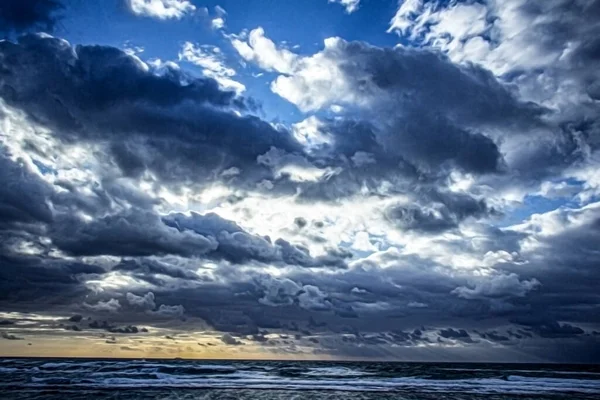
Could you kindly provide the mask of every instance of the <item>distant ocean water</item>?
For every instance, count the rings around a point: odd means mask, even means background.
[[[126,400],[143,399],[261,399],[265,400],[278,399],[354,399],[358,400],[383,399],[429,400],[438,399],[464,400],[483,399],[600,399],[600,366],[509,364],[406,363],[344,362],[206,361],[172,360],[94,360],[0,359],[0,398],[8,400],[17,399],[87,399],[122,399]]]

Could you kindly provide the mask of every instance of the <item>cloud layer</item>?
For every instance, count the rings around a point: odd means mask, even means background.
[[[392,48],[330,36],[318,50],[301,50],[271,39],[263,27],[233,35],[226,31],[223,8],[215,12],[223,21],[212,24],[232,53],[187,39],[173,49],[173,62],[150,59],[107,45],[77,45],[45,33],[25,34],[0,43],[0,336],[15,345],[82,337],[101,350],[142,340],[152,356],[191,346],[200,354],[265,355],[305,357],[441,359],[462,354],[487,360],[542,361],[598,361],[598,354],[585,350],[597,344],[600,324],[599,263],[600,214],[598,68],[596,2],[436,2],[402,1],[388,28],[402,42]],[[61,6],[53,2],[39,2],[36,15],[0,6],[0,18],[12,35],[39,27],[49,31]],[[197,11],[189,1],[127,1],[133,15],[174,22]],[[268,95],[296,109],[302,117],[292,122],[268,121],[260,101],[252,96],[248,70],[265,81]],[[355,16],[368,6],[358,1],[337,1]]]

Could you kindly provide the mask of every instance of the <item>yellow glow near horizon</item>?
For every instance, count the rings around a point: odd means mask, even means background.
[[[105,338],[92,338],[84,336],[55,337],[45,336],[28,336],[23,340],[0,340],[0,357],[35,357],[62,358],[66,357],[83,358],[147,358],[170,359],[176,358],[191,359],[228,359],[237,360],[248,359],[252,360],[277,359],[283,360],[296,359],[319,359],[328,360],[332,357],[322,356],[317,357],[310,352],[294,354],[273,352],[267,351],[259,345],[248,343],[238,346],[226,346],[218,343],[212,346],[200,346],[197,339],[188,337],[174,340],[163,338],[137,336],[133,338],[116,335],[116,344],[105,343],[110,334]]]

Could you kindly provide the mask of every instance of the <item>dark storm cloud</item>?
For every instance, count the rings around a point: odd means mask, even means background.
[[[531,314],[540,316],[546,321],[590,322],[599,323],[600,299],[597,289],[597,283],[600,279],[600,272],[597,267],[600,263],[600,257],[597,251],[600,235],[600,208],[594,205],[579,209],[560,209],[553,212],[555,219],[564,222],[575,219],[579,221],[575,226],[566,226],[553,234],[537,237],[541,245],[528,255],[533,261],[523,265],[507,263],[500,264],[497,268],[519,274],[524,279],[536,279],[541,284],[527,298],[526,304],[533,312],[523,314],[522,318],[530,318]]]
[[[112,268],[113,271],[123,271],[130,272],[137,278],[151,282],[159,283],[161,281],[156,277],[162,275],[173,278],[177,278],[187,280],[197,280],[201,279],[198,275],[186,269],[160,262],[159,260],[139,259],[128,259],[123,260]]]
[[[600,26],[597,22],[600,16],[600,2],[596,0],[589,0],[577,2],[566,0],[522,0],[516,9],[526,25],[519,33],[519,43],[528,42],[535,43],[536,56],[552,60],[550,64],[535,69],[519,68],[510,72],[504,78],[512,83],[520,85],[529,91],[539,90],[555,96],[563,103],[558,113],[551,114],[551,118],[558,126],[556,138],[551,142],[535,146],[535,150],[524,152],[515,165],[524,176],[534,179],[541,179],[557,172],[585,157],[582,153],[583,148],[598,151],[598,143],[600,106],[597,100],[600,86],[598,42],[596,38],[600,36]],[[542,76],[551,78],[547,81],[539,80]],[[495,16],[490,16],[487,21],[493,21]],[[569,82],[568,89],[564,82]]]
[[[386,180],[395,183],[394,187],[399,192],[415,189],[417,178],[427,182],[427,177],[399,153],[397,148],[386,148],[378,140],[379,129],[367,121],[344,118],[342,119],[326,120],[321,128],[325,134],[330,135],[335,139],[333,143],[324,145],[313,153],[309,159],[315,166],[337,168],[338,172],[319,181],[299,184],[295,183],[287,190],[294,193],[299,186],[300,190],[300,201],[333,201],[353,195],[360,192],[366,188],[371,192],[376,193],[382,181]],[[285,189],[285,179],[279,179],[276,183],[275,190],[281,190],[282,185]]]
[[[52,221],[53,216],[47,198],[52,191],[49,185],[44,182],[36,175],[30,172],[23,164],[22,160],[12,161],[7,155],[4,148],[0,145],[0,182],[3,182],[0,186],[0,230],[7,229],[16,224],[29,223],[47,223]]]
[[[473,277],[467,273],[460,273],[426,259],[391,253],[382,257],[364,260],[354,263],[351,270],[338,272],[334,275],[316,276],[300,273],[287,276],[297,282],[319,287],[320,291],[326,294],[327,301],[331,304],[330,309],[336,316],[328,316],[333,326],[350,325],[362,330],[377,329],[390,331],[398,328],[413,329],[435,318],[436,324],[451,324],[464,319],[485,319],[491,317],[504,317],[525,312],[533,290],[537,285],[535,281],[520,280],[516,277],[504,275],[485,277],[475,280],[477,289],[466,289],[473,284]],[[280,284],[280,289],[275,285],[267,298],[274,304],[290,304],[294,297],[289,295],[296,290],[296,286],[284,286]],[[469,296],[467,300],[457,295],[457,289],[477,291],[477,296]],[[350,314],[336,312],[347,309],[358,318],[348,319]],[[355,289],[358,281],[360,284],[360,294]],[[346,318],[338,320],[337,316]]]
[[[463,220],[469,217],[479,217],[485,215],[493,215],[497,213],[493,208],[489,207],[483,199],[476,199],[465,193],[446,191],[438,189],[423,190],[423,195],[425,198],[433,203],[438,203],[444,206],[452,213],[457,220]]]
[[[446,297],[462,280],[459,276],[454,277],[443,267],[428,260],[422,259],[416,256],[403,256],[395,252],[382,254],[380,258],[361,260],[354,264],[351,270],[340,272],[334,276],[327,276],[313,277],[307,274],[296,274],[293,279],[312,285],[319,286],[324,292],[346,294],[342,297],[336,296],[339,300],[361,303],[375,303],[379,301],[398,301],[407,303],[413,301],[426,302],[440,296]],[[360,289],[367,291],[357,298],[352,291],[356,286],[360,281]],[[399,285],[403,290],[398,290]]]
[[[221,341],[227,345],[242,345],[245,344],[232,336],[233,335],[227,334],[223,334],[225,335],[221,336]]]
[[[149,218],[142,224],[151,225],[150,229],[161,229],[161,224],[153,225],[158,222],[150,210],[161,202],[150,194],[134,186],[133,181],[121,178],[117,179],[109,178],[82,184],[67,182],[63,179],[56,181],[53,190],[46,201],[52,204],[54,219],[47,234],[54,235],[59,242],[66,229],[80,230],[85,231],[97,229],[104,232],[111,227],[103,227],[102,223],[107,224],[109,220],[118,221],[122,229],[128,230],[131,235],[136,230],[135,226],[125,227],[127,221],[133,221],[143,215]],[[82,215],[89,217],[86,221]],[[76,238],[71,238],[76,242]]]
[[[393,343],[408,345],[422,343],[428,343],[430,342],[429,338],[423,336],[423,331],[419,329],[415,329],[411,332],[397,331],[389,332],[387,335],[391,341],[395,342]]]
[[[182,214],[170,214],[162,219],[165,223],[181,232],[193,232],[213,239],[218,243],[211,253],[212,256],[223,258],[235,263],[241,263],[253,260],[268,263],[281,263],[306,267],[333,267],[346,268],[345,260],[353,256],[350,252],[338,249],[330,249],[326,255],[316,257],[312,257],[307,249],[290,243],[282,239],[278,239],[272,242],[270,238],[249,234],[234,222],[224,219],[213,213],[202,215],[192,212],[190,216]]]
[[[400,46],[391,49],[374,47],[361,42],[346,42],[340,41],[337,50],[341,51],[340,66],[349,79],[361,79],[361,72],[367,72],[371,90],[380,89],[389,93],[408,92],[410,97],[406,98],[424,110],[431,109],[460,121],[485,124],[510,121],[509,124],[534,122],[529,118],[540,115],[541,109],[535,105],[521,102],[497,80],[492,73],[476,65],[456,65],[440,53]],[[435,79],[441,77],[445,79]]]
[[[265,333],[261,333],[250,336],[250,340],[255,342],[262,343],[267,343],[269,340],[269,338],[264,335],[269,333],[267,332]]]
[[[421,321],[432,321],[427,315],[428,310],[415,309],[416,314],[407,313],[404,321],[388,318],[392,314],[384,310],[373,312],[360,311],[358,320],[338,317],[333,310],[313,310],[301,307],[293,300],[287,307],[261,305],[258,301],[265,293],[238,295],[249,291],[242,285],[231,280],[222,283],[220,290],[210,284],[199,284],[196,289],[187,290],[170,288],[159,289],[155,297],[171,304],[181,302],[189,315],[200,316],[216,330],[234,335],[260,335],[261,330],[267,327],[285,332],[291,330],[290,325],[296,325],[298,329],[314,332],[354,332],[343,327],[352,326],[363,334],[353,340],[368,346],[385,346],[391,342],[410,347],[419,341],[422,334],[402,332],[396,327],[409,328],[420,325]],[[400,273],[389,270],[367,271],[341,272],[330,278],[305,275],[297,278],[305,284],[310,283],[319,284],[320,292],[328,293],[327,299],[334,304],[342,298],[341,293],[355,286],[357,281],[363,282],[370,292],[375,293],[372,305],[382,301],[396,308],[405,308],[406,296],[428,302],[439,323],[444,320],[450,323],[457,318],[471,318],[475,315],[486,316],[484,310],[461,316],[456,307],[461,303],[450,292],[460,281],[441,282],[447,277],[433,273],[427,277],[405,270]],[[460,335],[454,339],[473,345],[459,328],[442,329],[447,337]],[[130,326],[108,322],[106,327],[98,326],[103,330],[124,328]],[[347,356],[345,346],[329,348],[334,354]],[[317,336],[319,345],[327,346],[327,342]],[[549,339],[558,339],[565,336],[545,337]],[[221,282],[228,275],[219,274]],[[281,289],[274,287],[274,293],[281,293]],[[148,315],[145,319],[150,323],[152,316]],[[496,336],[490,336],[488,340],[495,341]],[[321,295],[315,297],[317,305]],[[379,282],[372,277],[379,276]],[[387,331],[391,333],[380,334]]]
[[[429,125],[440,122],[425,116],[407,116],[408,121],[393,121],[377,127],[373,121],[385,121],[389,118],[384,110],[375,109],[366,116],[364,120],[348,117],[342,119],[326,120],[320,130],[333,137],[333,143],[324,145],[317,151],[311,154],[311,160],[315,165],[342,168],[339,172],[322,181],[300,185],[302,198],[310,201],[319,200],[335,200],[355,194],[366,188],[375,194],[383,180],[393,183],[392,190],[398,193],[431,192],[445,185],[441,179],[455,168],[477,173],[499,173],[503,163],[498,149],[491,139],[479,134],[472,137],[452,137],[452,129]],[[420,123],[420,117],[427,120]],[[282,182],[277,182],[278,189]]]
[[[422,190],[417,191],[425,205],[395,205],[386,210],[385,214],[388,220],[400,228],[406,230],[414,230],[429,233],[436,233],[457,227],[463,221],[468,218],[479,219],[488,216],[493,216],[497,214],[495,210],[489,207],[484,200],[474,198],[469,195],[462,193],[445,192],[437,190]]]
[[[335,200],[366,190],[376,193],[382,181],[391,182],[390,189],[400,193],[413,193],[430,184],[440,188],[445,185],[444,179],[451,171],[460,170],[478,175],[503,175],[510,172],[497,143],[504,137],[527,133],[533,130],[546,128],[546,123],[541,119],[549,112],[540,106],[519,100],[513,89],[503,84],[490,72],[476,65],[457,65],[439,53],[400,46],[393,48],[380,48],[360,42],[348,42],[338,39],[319,54],[339,69],[346,93],[339,95],[342,102],[348,97],[358,99],[359,106],[353,105],[344,113],[330,120],[324,119],[318,130],[331,140],[314,148],[308,159],[316,166],[341,168],[338,172],[318,182],[291,185],[282,178],[275,182],[276,189],[300,187],[300,199],[308,201],[321,200]],[[412,212],[417,220],[432,220],[430,230],[444,230],[457,224],[448,217],[442,217],[437,222],[425,209]],[[303,78],[292,74],[287,83],[297,84],[299,89],[306,86],[327,97]],[[526,172],[532,169],[523,167]]]
[[[52,306],[70,304],[79,297],[84,295],[87,291],[84,284],[85,278],[96,277],[103,274],[105,270],[99,266],[49,257],[42,257],[4,254],[0,256],[0,301],[7,308],[38,307],[35,305],[44,304],[48,308]]]
[[[517,330],[515,333],[513,330],[509,329],[507,331],[508,336],[512,338],[519,339],[528,338],[532,338],[533,336],[531,333],[523,330]]]
[[[381,303],[396,309],[402,309],[405,323],[418,324],[436,318],[437,323],[441,322],[439,315],[448,316],[447,321],[482,319],[494,316],[508,319],[528,327],[529,331],[513,328],[506,334],[496,331],[483,332],[485,338],[494,341],[503,342],[507,335],[520,340],[530,339],[533,333],[546,339],[556,339],[582,336],[583,328],[578,327],[576,321],[591,323],[597,321],[597,307],[598,297],[595,282],[597,255],[598,222],[593,208],[585,220],[589,221],[555,235],[538,239],[542,245],[533,257],[536,261],[525,264],[500,263],[495,274],[475,280],[469,275],[445,274],[428,260],[407,260],[407,257],[390,253],[384,258],[375,259],[371,262],[366,260],[354,265],[352,270],[329,277],[298,274],[292,279],[303,283],[318,286],[322,292],[327,293],[330,301],[350,302],[355,309],[361,310],[361,303],[374,305]],[[392,320],[385,322],[385,316],[392,314],[384,308],[370,315],[364,311],[359,311],[359,320],[343,322],[359,327],[384,330],[392,328]],[[497,245],[501,244],[500,248],[519,250],[513,241],[523,239],[527,234],[507,230],[500,232],[490,231],[492,243],[482,245],[493,251]],[[287,291],[275,289],[269,299],[275,304],[290,304],[289,296],[284,296]],[[405,307],[410,300],[426,304],[427,308],[411,309]],[[361,282],[360,287],[363,291],[359,297],[352,291],[357,282]],[[581,215],[565,215],[564,220],[576,219],[581,221]],[[335,318],[329,317],[332,329],[341,322]],[[545,317],[527,321],[526,317],[533,314]],[[386,269],[375,268],[382,262],[386,262]],[[395,268],[390,268],[390,260],[398,263]]]
[[[443,329],[439,331],[439,335],[444,338],[449,339],[457,340],[465,342],[472,342],[472,338],[471,337],[467,331],[463,329],[460,329],[456,330],[452,328],[446,328],[448,329]]]
[[[597,38],[600,32],[600,26],[597,22],[600,14],[600,3],[596,0],[577,1],[563,0],[516,0],[507,5],[499,1],[479,3],[477,9],[486,10],[484,19],[476,22],[486,26],[480,33],[470,32],[465,36],[452,38],[453,32],[446,32],[459,48],[449,49],[434,31],[434,27],[441,27],[437,23],[438,11],[462,6],[473,7],[472,2],[445,3],[427,2],[434,14],[427,20],[433,24],[421,23],[419,27],[412,26],[414,37],[409,46],[423,45],[442,48],[455,56],[486,65],[500,70],[502,81],[514,84],[529,98],[542,99],[547,95],[556,96],[563,105],[549,114],[554,122],[569,124],[597,120],[598,104],[592,101],[599,81]],[[519,161],[519,172],[533,177],[555,172],[582,156],[576,152],[578,145],[571,143],[570,132],[557,132],[554,138],[536,148],[543,151],[528,163],[527,159],[532,151],[524,151]],[[490,54],[469,54],[466,43],[475,38],[489,45]],[[589,140],[588,144],[597,149],[596,140]],[[515,23],[505,24],[507,16]],[[511,12],[507,13],[505,7],[511,7]],[[584,135],[592,133],[588,130]]]
[[[310,316],[314,312],[336,313],[336,304],[329,303],[324,293],[313,287],[300,285],[294,282],[288,282],[288,295],[276,295],[276,292],[285,290],[281,282],[273,279],[258,279],[265,274],[257,275],[249,270],[242,274],[235,274],[237,278],[215,271],[219,278],[216,282],[195,283],[191,288],[156,288],[156,298],[169,303],[180,303],[185,307],[187,316],[201,318],[215,330],[236,335],[258,335],[261,329],[272,329],[286,331],[306,330],[317,325],[325,327],[321,321],[317,322]],[[282,297],[282,301],[276,302],[276,296]],[[200,291],[203,296],[197,296]]]
[[[430,232],[435,233],[457,227],[457,222],[452,216],[445,213],[437,213],[433,211],[425,211],[420,208],[412,206],[405,207],[403,206],[396,206],[387,210],[386,214],[387,218],[403,230],[415,230],[423,232]]]
[[[130,326],[120,327],[113,327],[108,329],[109,332],[113,333],[132,334],[136,334],[142,332],[147,332],[147,329],[143,328],[139,328],[135,326],[129,325]]]
[[[24,340],[24,338],[13,335],[6,332],[0,332],[0,337],[7,340]]]
[[[530,316],[528,317],[521,317],[517,318],[512,322],[528,327],[531,331],[544,338],[558,338],[582,335],[586,332],[579,327],[566,323],[561,324],[559,322],[538,316]]]
[[[552,0],[548,1],[534,0],[532,1],[524,2],[520,10],[525,15],[533,18],[545,15],[546,17],[535,24],[529,33],[541,39],[543,48],[547,51],[561,51],[569,43],[575,44],[575,51],[569,55],[570,61],[574,63],[573,67],[578,67],[577,61],[600,61],[600,56],[596,34],[600,31],[597,21],[600,16],[600,0],[590,0],[579,2],[574,2],[566,0]]]
[[[305,218],[300,217],[296,217],[294,220],[294,224],[300,229],[304,228],[307,224],[307,222]]]
[[[491,340],[495,342],[505,342],[510,340],[510,338],[501,334],[500,334],[496,331],[491,331],[487,332],[482,332],[478,333],[480,337]]]
[[[283,279],[252,282],[254,272],[237,273],[233,267],[215,270],[219,283],[196,281],[197,289],[178,289],[172,286],[156,289],[156,297],[169,304],[183,304],[187,315],[200,317],[216,330],[234,335],[258,335],[263,328],[285,331],[301,330],[321,332],[343,332],[349,326],[365,333],[368,344],[374,341],[401,342],[407,338],[401,333],[373,339],[371,332],[398,332],[397,328],[412,329],[430,321],[435,315],[439,324],[456,327],[456,321],[470,321],[474,318],[485,318],[494,315],[513,319],[527,311],[521,304],[531,304],[532,296],[537,296],[539,290],[529,291],[528,280],[500,274],[474,282],[469,275],[455,276],[438,265],[433,266],[429,260],[408,259],[398,253],[390,252],[373,262],[362,261],[350,270],[329,274],[292,273],[293,281],[285,283]],[[578,335],[562,322],[557,329],[555,325],[530,331],[549,340],[564,338],[568,332]],[[240,227],[231,222],[215,219],[213,224],[199,224],[198,231],[215,228],[236,231]],[[163,266],[167,276],[188,281],[183,275]],[[502,333],[486,335],[486,340],[502,342]],[[119,272],[134,273],[138,267],[131,262],[132,267],[118,268]],[[357,282],[361,282],[360,287],[366,292],[358,296],[352,292]],[[426,308],[410,308],[410,301],[425,304]],[[514,335],[520,336],[519,341],[528,339],[527,335],[514,329]],[[347,318],[343,310],[351,310],[359,318]],[[495,308],[498,301],[510,304],[509,308]],[[449,328],[445,334],[452,336],[454,331],[461,334],[461,329]],[[464,337],[458,340],[475,345],[477,341]],[[326,319],[328,324],[315,329],[316,320],[320,325]],[[550,308],[548,312],[556,312],[561,308],[557,305]],[[389,268],[389,262],[398,262],[395,268]],[[456,295],[459,287],[466,297]],[[400,326],[398,317],[399,310],[403,318]],[[385,269],[376,266],[383,261]],[[204,295],[199,297],[193,294],[199,291]],[[417,340],[410,337],[409,344]],[[509,237],[509,231],[503,235]]]
[[[80,327],[76,325],[71,325],[73,326],[67,326],[66,325],[65,330],[69,330],[77,332],[80,332],[81,330],[81,328]]]
[[[235,308],[231,310],[220,310],[222,311],[211,310],[205,313],[203,319],[214,329],[221,332],[228,332],[230,337],[231,334],[240,335],[251,335],[259,333],[259,328],[251,318]]]
[[[0,4],[0,31],[8,32],[12,31],[17,32],[28,30],[40,29],[48,31],[51,31],[57,21],[58,13],[64,7],[61,0],[3,0]]]
[[[55,245],[64,251],[77,256],[94,255],[140,256],[168,254],[179,254],[188,256],[205,254],[217,248],[217,244],[214,239],[190,232],[179,231],[164,224],[158,215],[145,211],[132,209],[121,214],[111,215],[88,222],[83,221],[76,218],[65,218],[53,226],[51,236]]]
[[[66,142],[78,141],[109,143],[107,150],[125,173],[135,176],[148,169],[168,181],[190,180],[200,174],[214,179],[220,171],[235,167],[242,170],[256,168],[256,157],[274,146],[292,152],[302,149],[285,129],[278,129],[254,116],[238,116],[232,110],[245,110],[252,101],[237,97],[234,92],[222,91],[214,79],[194,78],[175,68],[167,68],[165,72],[158,74],[139,60],[116,48],[103,46],[73,46],[60,39],[36,35],[20,37],[18,44],[6,41],[0,44],[0,95],[10,104],[23,110],[34,120],[53,129],[54,135]]]
[[[83,316],[78,314],[70,317],[69,320],[70,322],[74,322],[79,323],[83,318]]]
[[[396,111],[395,115],[407,113],[412,117],[424,115],[439,119],[443,125],[456,123],[462,126],[535,126],[539,124],[538,117],[545,112],[543,108],[535,104],[521,101],[489,71],[477,65],[472,64],[460,65],[452,62],[445,56],[439,52],[405,46],[397,46],[393,48],[376,47],[363,42],[349,42],[337,39],[322,51],[327,60],[337,65],[353,94],[360,95],[370,102],[364,107],[371,107],[385,116],[387,112]],[[427,135],[428,125],[425,130],[419,132]],[[409,126],[410,130],[419,128],[416,126]],[[398,109],[399,104],[408,108]],[[421,117],[418,121],[425,122]]]
[[[386,346],[412,347],[441,338],[447,344],[476,345],[543,339],[551,348],[564,339],[581,339],[585,334],[580,322],[598,321],[598,217],[557,236],[538,238],[532,234],[490,227],[462,235],[461,224],[500,215],[483,197],[447,190],[447,175],[455,169],[495,178],[508,172],[494,135],[498,131],[524,131],[540,126],[541,107],[521,102],[488,72],[474,65],[458,66],[439,54],[402,48],[380,49],[360,43],[343,43],[339,49],[343,72],[353,88],[374,99],[371,108],[325,122],[323,131],[333,137],[332,142],[305,154],[286,129],[276,128],[253,116],[237,116],[250,111],[251,101],[222,90],[213,80],[193,78],[176,69],[166,68],[160,73],[114,47],[72,46],[54,37],[26,36],[17,43],[0,43],[0,95],[7,103],[24,111],[31,120],[48,127],[62,143],[98,144],[124,175],[136,179],[148,171],[157,177],[157,185],[221,183],[232,188],[246,187],[264,178],[274,182],[273,194],[298,194],[298,201],[335,200],[366,191],[375,195],[406,194],[412,201],[383,210],[391,223],[413,235],[426,232],[431,247],[445,246],[459,255],[471,251],[476,260],[488,252],[505,251],[514,260],[491,266],[455,269],[421,255],[408,255],[393,248],[351,264],[351,251],[332,247],[319,257],[300,244],[248,232],[239,224],[211,213],[160,215],[151,210],[162,201],[103,176],[87,191],[63,179],[53,188],[8,155],[0,157],[0,301],[3,310],[60,311],[68,331],[98,330],[122,334],[144,334],[142,326],[190,330],[200,327],[220,331],[222,343],[241,346],[240,337],[269,346],[264,328],[273,334],[296,332],[295,339],[337,356],[384,356]],[[296,156],[293,165],[343,169],[315,182],[294,182],[289,175],[276,178],[267,165],[258,165],[257,158],[275,148]],[[292,215],[286,222],[288,231],[308,236],[325,224]],[[136,282],[130,287],[106,285],[94,293],[88,288],[109,272],[118,282]],[[543,247],[523,263],[521,241],[527,238]],[[595,59],[594,42],[580,48],[582,62]],[[17,250],[22,243],[34,243],[39,255],[25,256]],[[278,276],[265,278],[264,263],[279,266]],[[103,322],[102,309],[112,301],[112,311]],[[493,326],[511,320],[511,331]],[[83,311],[94,319],[83,321],[82,315],[67,317]],[[387,193],[377,192],[383,181],[390,187]],[[542,320],[527,320],[528,315],[544,315]],[[91,257],[103,267],[81,261]],[[449,239],[433,237],[449,230]],[[474,327],[485,340],[475,341]],[[57,248],[70,258],[57,258]],[[549,153],[539,153],[544,163]]]
[[[149,331],[145,328],[140,328],[136,326],[132,325],[122,326],[115,326],[106,321],[93,321],[88,324],[87,329],[97,329],[104,330],[111,333],[132,334],[146,333]],[[78,329],[81,330],[81,328]]]
[[[479,132],[492,128],[507,130],[518,128],[525,129],[541,125],[539,118],[544,112],[542,108],[532,103],[521,102],[487,70],[474,65],[457,66],[439,53],[400,46],[393,49],[375,47],[359,42],[346,42],[341,40],[336,42],[335,50],[327,49],[323,52],[338,65],[351,89],[370,102],[363,114],[374,123],[375,129],[371,135],[362,135],[360,142],[355,141],[358,150],[375,153],[379,147],[390,157],[401,158],[427,170],[435,169],[446,165],[477,173],[499,172],[502,168],[502,158],[495,141]],[[346,147],[350,142],[346,138],[336,136]]]
[[[345,171],[329,180],[322,188],[308,187],[303,194],[313,198],[335,198],[354,193],[363,187],[375,186],[373,178],[387,178],[393,172],[406,175],[412,165],[421,174],[444,176],[450,170],[457,169],[478,174],[499,173],[511,177],[511,186],[517,181],[533,184],[558,173],[566,167],[584,158],[585,148],[598,149],[597,105],[582,98],[581,102],[561,113],[517,99],[516,86],[506,85],[484,68],[473,64],[457,65],[438,52],[399,46],[393,49],[376,47],[361,43],[338,40],[319,54],[340,68],[350,94],[366,104],[348,108],[348,112],[328,122],[320,129],[333,137],[332,152],[350,158],[355,154],[363,154],[360,159],[373,161],[359,166],[362,171],[351,174]],[[594,64],[594,43],[581,39],[596,37],[597,25],[588,20],[598,7],[596,2],[569,6],[572,2],[559,1],[550,3],[538,2],[528,13],[551,16],[536,23],[537,35],[531,35],[531,41],[538,43],[540,37],[548,47],[572,43],[586,55],[588,62],[577,61],[573,53],[566,57],[567,69],[550,72],[552,79],[570,79],[575,75],[587,91],[600,87]],[[512,152],[508,165],[497,146],[508,138],[528,136],[543,139]],[[291,77],[289,82],[310,86],[299,77]],[[443,220],[432,222],[432,226],[453,224]],[[513,83],[527,85],[527,81],[521,81],[507,77]],[[421,216],[418,210],[415,215],[429,220],[427,213]],[[365,169],[374,173],[367,176]]]
[[[0,49],[2,56],[3,97],[12,103],[24,107],[36,120],[44,121],[66,133],[61,134],[80,135],[86,139],[103,133],[93,131],[92,127],[99,127],[100,120],[93,120],[95,111],[112,111],[115,106],[122,106],[125,113],[128,105],[134,106],[140,100],[157,107],[174,106],[189,101],[199,104],[212,104],[216,106],[226,106],[234,103],[234,93],[221,91],[214,80],[195,80],[186,85],[182,81],[183,75],[176,69],[169,70],[163,77],[153,74],[137,59],[114,47],[98,46],[72,46],[62,39],[39,35],[20,36],[18,43],[4,41]],[[46,96],[34,96],[41,85],[48,85],[47,91],[61,101],[52,102]],[[33,51],[39,56],[34,59],[28,57]],[[128,120],[109,122],[115,124],[128,122]],[[86,125],[87,121],[96,125]]]
[[[465,171],[483,174],[487,173],[500,172],[503,162],[499,149],[492,139],[479,133],[475,133],[456,125],[440,116],[422,115],[420,109],[406,121],[398,121],[396,126],[391,127],[392,132],[387,133],[381,139],[385,144],[386,148],[395,149],[401,149],[403,157],[408,161],[428,171],[435,170],[441,167],[454,166]]]

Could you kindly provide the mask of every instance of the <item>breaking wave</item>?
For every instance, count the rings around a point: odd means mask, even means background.
[[[476,366],[449,367],[443,364],[271,362],[229,362],[217,363],[193,361],[156,361],[134,360],[68,361],[12,360],[0,366],[0,391],[21,390],[53,390],[96,389],[100,390],[155,389],[230,389],[363,392],[388,392],[535,395],[541,394],[558,395],[578,394],[594,396],[600,395],[600,370],[590,367],[585,369],[567,368],[563,370],[546,366],[542,368],[512,368],[487,365],[483,368]]]

